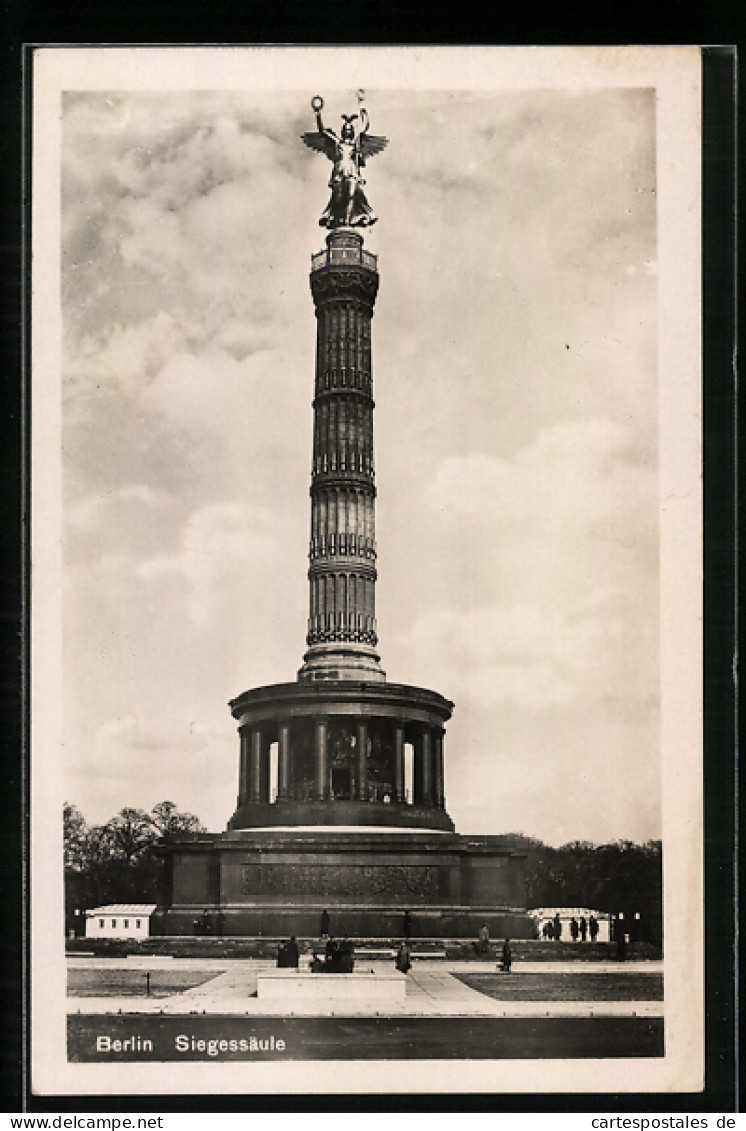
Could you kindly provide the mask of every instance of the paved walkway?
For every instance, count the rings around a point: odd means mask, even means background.
[[[165,997],[67,997],[67,1013],[96,1014],[207,1014],[261,1016],[350,1016],[491,1017],[605,1017],[618,1016],[661,1017],[664,1011],[662,1001],[572,1001],[556,1002],[495,1000],[466,985],[452,974],[466,972],[489,974],[495,972],[493,963],[462,961],[416,961],[407,977],[405,1002],[388,1004],[357,1002],[348,1005],[342,1000],[296,1002],[290,1010],[285,1002],[280,1007],[255,997],[258,973],[277,968],[273,960],[236,960],[90,959],[70,959],[71,967],[101,968],[103,962],[110,969],[177,969],[215,969],[215,976],[191,989]],[[574,961],[570,962],[514,963],[512,978],[525,973],[565,974],[662,972],[662,962],[606,963]],[[391,962],[358,958],[356,970],[391,973]]]

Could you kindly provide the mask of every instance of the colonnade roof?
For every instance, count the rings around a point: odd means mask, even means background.
[[[454,704],[434,690],[385,682],[361,682],[353,680],[307,680],[309,681],[269,685],[248,690],[229,702],[233,716],[237,718],[253,710],[272,709],[279,717],[284,711],[293,716],[325,715],[337,713],[354,714],[356,708],[364,715],[374,714],[380,717],[412,719],[425,714],[443,722],[450,718]]]

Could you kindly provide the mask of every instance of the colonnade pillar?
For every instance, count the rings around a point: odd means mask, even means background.
[[[249,768],[250,746],[250,733],[243,729],[239,730],[240,738],[239,792],[238,799],[239,806],[245,804],[249,799]]]
[[[368,726],[367,721],[360,720],[357,725],[358,789],[358,799],[362,801],[366,801],[368,797]]]
[[[277,800],[282,801],[288,800],[290,776],[290,724],[281,722],[278,727],[278,779]]]
[[[416,732],[414,744],[414,804],[431,805],[432,772],[431,761],[431,744],[429,728],[423,726]]]
[[[444,790],[444,764],[443,753],[444,731],[441,729],[436,729],[433,733],[433,801],[436,807],[443,808],[445,803]]]
[[[432,751],[431,732],[429,728],[424,728],[421,734],[420,739],[422,750],[421,762],[422,772],[422,800],[425,805],[431,805],[433,800],[432,793],[433,778],[432,771]]]
[[[249,785],[249,799],[251,803],[259,803],[261,799],[260,791],[262,744],[262,736],[260,728],[253,728],[250,733]]]
[[[404,726],[397,724],[394,729],[394,784],[395,798],[396,802],[403,803],[405,800],[405,755],[404,751],[405,739],[405,733]]]
[[[315,727],[315,781],[317,800],[327,800],[329,796],[328,753],[327,745],[328,741],[328,721],[324,719],[317,719]]]

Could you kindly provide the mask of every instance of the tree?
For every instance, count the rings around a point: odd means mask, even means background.
[[[520,833],[512,833],[500,838],[505,848],[525,854],[527,907],[586,907],[615,915],[622,911],[626,921],[639,926],[640,937],[658,943],[662,942],[662,847],[660,841],[649,841],[642,845],[623,840],[601,845],[586,841],[573,841],[556,848]]]
[[[183,833],[200,833],[206,831],[200,821],[195,815],[188,813],[180,813],[174,803],[170,801],[164,801],[154,806],[151,812],[150,819],[153,826],[157,829],[160,836],[169,837]]]
[[[63,847],[65,910],[65,931],[79,931],[82,925],[81,912],[89,904],[90,892],[88,870],[90,858],[90,832],[82,815],[75,805],[65,802],[63,808]]]
[[[64,866],[66,870],[77,872],[83,871],[87,865],[89,832],[85,820],[77,807],[65,801],[63,808],[63,826]]]
[[[162,883],[163,863],[155,851],[158,842],[178,834],[194,834],[206,831],[198,818],[191,813],[181,813],[172,801],[164,801],[156,805],[149,813],[141,809],[126,807],[104,824],[87,828],[84,819],[75,806],[66,803],[63,812],[66,912],[69,928],[75,920],[74,911],[111,902],[158,902]]]
[[[157,838],[151,817],[143,809],[125,808],[97,830],[103,850],[112,858],[132,861]]]

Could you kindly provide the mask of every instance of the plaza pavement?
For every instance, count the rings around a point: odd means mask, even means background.
[[[258,974],[276,969],[275,961],[258,959],[178,959],[158,958],[98,959],[68,958],[71,968],[138,970],[142,971],[215,969],[215,976],[196,987],[164,997],[120,996],[95,997],[71,996],[66,1000],[68,1014],[134,1014],[313,1017],[641,1017],[663,1017],[663,1001],[498,1001],[466,985],[453,975],[466,972],[485,974],[497,972],[493,962],[461,960],[416,960],[408,974],[404,1002],[387,1004],[330,1000],[297,1001],[290,1009],[285,1001],[281,1006],[255,996]],[[523,974],[640,973],[661,973],[664,963],[657,961],[632,961],[624,963],[586,962],[577,960],[566,962],[515,962],[511,974],[500,977],[519,978]],[[392,961],[360,957],[355,964],[358,972],[392,973]]]

